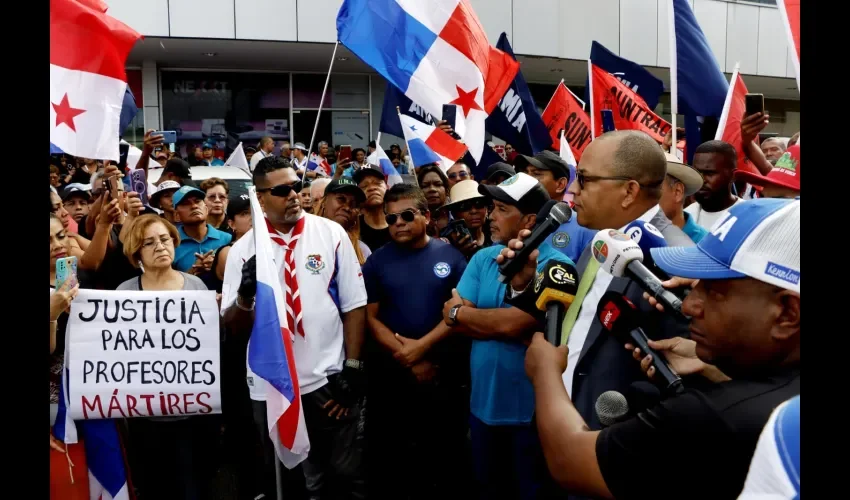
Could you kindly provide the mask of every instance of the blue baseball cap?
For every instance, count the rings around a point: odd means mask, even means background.
[[[188,185],[184,185],[177,190],[174,194],[172,198],[173,206],[178,206],[184,199],[188,194],[197,195],[201,200],[205,199],[206,195],[204,192],[197,188]]]
[[[751,200],[739,203],[730,208],[726,216],[718,220],[697,246],[652,248],[651,253],[656,265],[670,275],[694,279],[725,279],[749,277],[800,293],[800,200],[766,199]]]

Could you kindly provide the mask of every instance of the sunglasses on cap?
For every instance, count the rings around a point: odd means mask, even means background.
[[[385,219],[388,225],[393,225],[397,222],[399,215],[404,222],[413,222],[416,216],[419,212],[419,210],[413,209],[408,209],[399,213],[385,214]]]
[[[273,196],[287,198],[293,191],[297,192],[301,191],[303,185],[301,181],[297,181],[292,184],[283,184],[269,188],[257,188],[257,192],[269,192]]]
[[[489,209],[490,203],[487,199],[482,197],[464,201],[458,204],[453,210],[459,212],[464,212],[472,210],[473,208],[481,210],[482,209]]]

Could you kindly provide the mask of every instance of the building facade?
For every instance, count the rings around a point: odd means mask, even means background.
[[[240,141],[252,146],[263,135],[309,144],[336,38],[336,14],[343,0],[151,0],[141,3],[131,0],[106,0],[111,14],[145,35],[128,57],[128,77],[141,111],[124,138],[138,144],[144,129],[177,130],[182,148],[213,139],[222,150],[232,148]],[[492,44],[506,32],[537,104],[543,108],[561,79],[578,95],[583,95],[590,44],[595,40],[624,57],[641,64],[669,84],[668,0],[470,0]],[[775,0],[689,0],[721,68],[730,76],[737,62],[750,92],[763,92],[771,118],[768,131],[787,137],[799,130],[799,98],[791,57]],[[376,137],[387,82],[340,45],[335,56],[316,139],[362,147]],[[655,112],[670,119],[669,94],[663,97]],[[399,139],[385,136],[380,141],[386,146]]]

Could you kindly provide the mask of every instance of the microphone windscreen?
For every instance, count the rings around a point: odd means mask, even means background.
[[[572,215],[572,210],[567,203],[563,202],[556,202],[554,206],[550,209],[549,216],[559,224],[563,224],[569,221]]]
[[[601,424],[606,427],[614,424],[622,420],[629,412],[629,405],[625,396],[619,392],[613,391],[607,391],[600,395],[595,404],[595,410]]]

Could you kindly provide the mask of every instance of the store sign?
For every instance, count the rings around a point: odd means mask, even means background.
[[[208,80],[175,80],[173,88],[173,92],[176,94],[188,95],[207,94],[226,96],[229,91],[229,82],[225,81]]]

